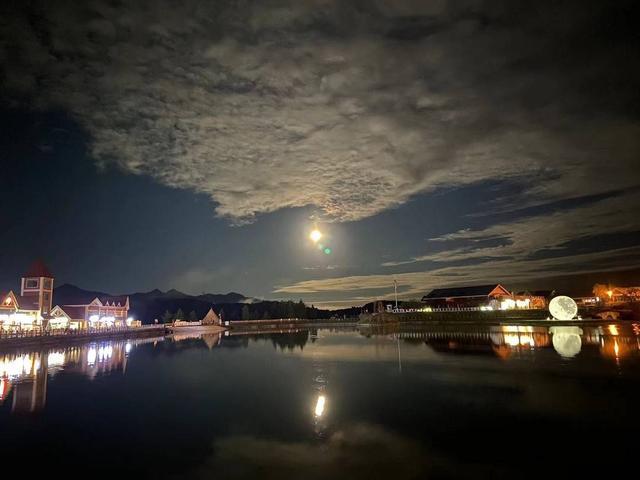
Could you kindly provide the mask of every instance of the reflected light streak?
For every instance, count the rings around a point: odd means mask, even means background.
[[[51,367],[63,366],[65,363],[65,353],[63,352],[50,352],[48,355],[48,366]]]
[[[10,379],[14,379],[18,377],[32,375],[40,369],[40,360],[38,355],[34,354],[25,354],[14,357],[6,356],[0,360],[0,376],[9,378]]]
[[[314,412],[316,417],[320,417],[323,415],[325,407],[325,402],[326,400],[324,395],[320,395],[317,400],[315,408],[315,412]]]
[[[95,347],[91,347],[88,349],[87,356],[87,362],[89,366],[90,366],[94,365],[96,360],[97,354]]]
[[[520,346],[528,346],[533,347],[535,346],[535,342],[532,336],[528,335],[508,334],[504,334],[504,340],[506,344],[513,347]]]

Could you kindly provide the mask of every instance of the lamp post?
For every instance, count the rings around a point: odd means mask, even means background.
[[[397,289],[397,281],[398,280],[394,279],[394,286],[395,304],[395,309],[397,312],[398,308]]]

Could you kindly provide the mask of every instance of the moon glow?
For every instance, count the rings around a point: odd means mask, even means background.
[[[310,233],[309,238],[315,243],[317,243],[322,237],[322,233],[317,229],[315,229]]]

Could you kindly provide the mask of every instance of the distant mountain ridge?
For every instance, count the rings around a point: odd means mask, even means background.
[[[146,323],[152,322],[156,318],[160,318],[164,312],[168,310],[174,312],[181,308],[186,314],[194,310],[200,319],[212,307],[229,304],[239,304],[254,303],[254,299],[235,292],[220,294],[205,293],[200,295],[190,295],[172,288],[165,292],[157,289],[146,292],[141,292],[120,294],[116,296],[129,296],[132,316],[141,319]],[[85,290],[72,284],[64,284],[54,289],[53,303],[61,305],[86,304],[96,297],[115,296],[108,293],[97,291]]]
[[[63,304],[83,303],[85,301],[89,301],[96,297],[109,296],[129,296],[132,301],[134,299],[142,301],[161,299],[167,300],[184,299],[196,299],[216,303],[252,303],[255,299],[236,292],[231,292],[224,294],[219,294],[205,293],[198,295],[192,295],[173,289],[164,292],[157,288],[153,290],[146,292],[124,293],[115,295],[105,292],[86,290],[71,284],[64,284],[54,289],[54,303]]]

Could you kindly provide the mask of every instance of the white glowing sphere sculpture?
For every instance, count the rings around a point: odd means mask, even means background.
[[[574,358],[581,350],[581,336],[583,332],[579,327],[565,326],[550,327],[550,332],[552,335],[552,343],[554,348],[559,355],[564,358]]]
[[[549,302],[549,311],[552,317],[556,320],[571,320],[575,318],[578,312],[578,308],[576,302],[571,298],[567,296],[556,296]]]

